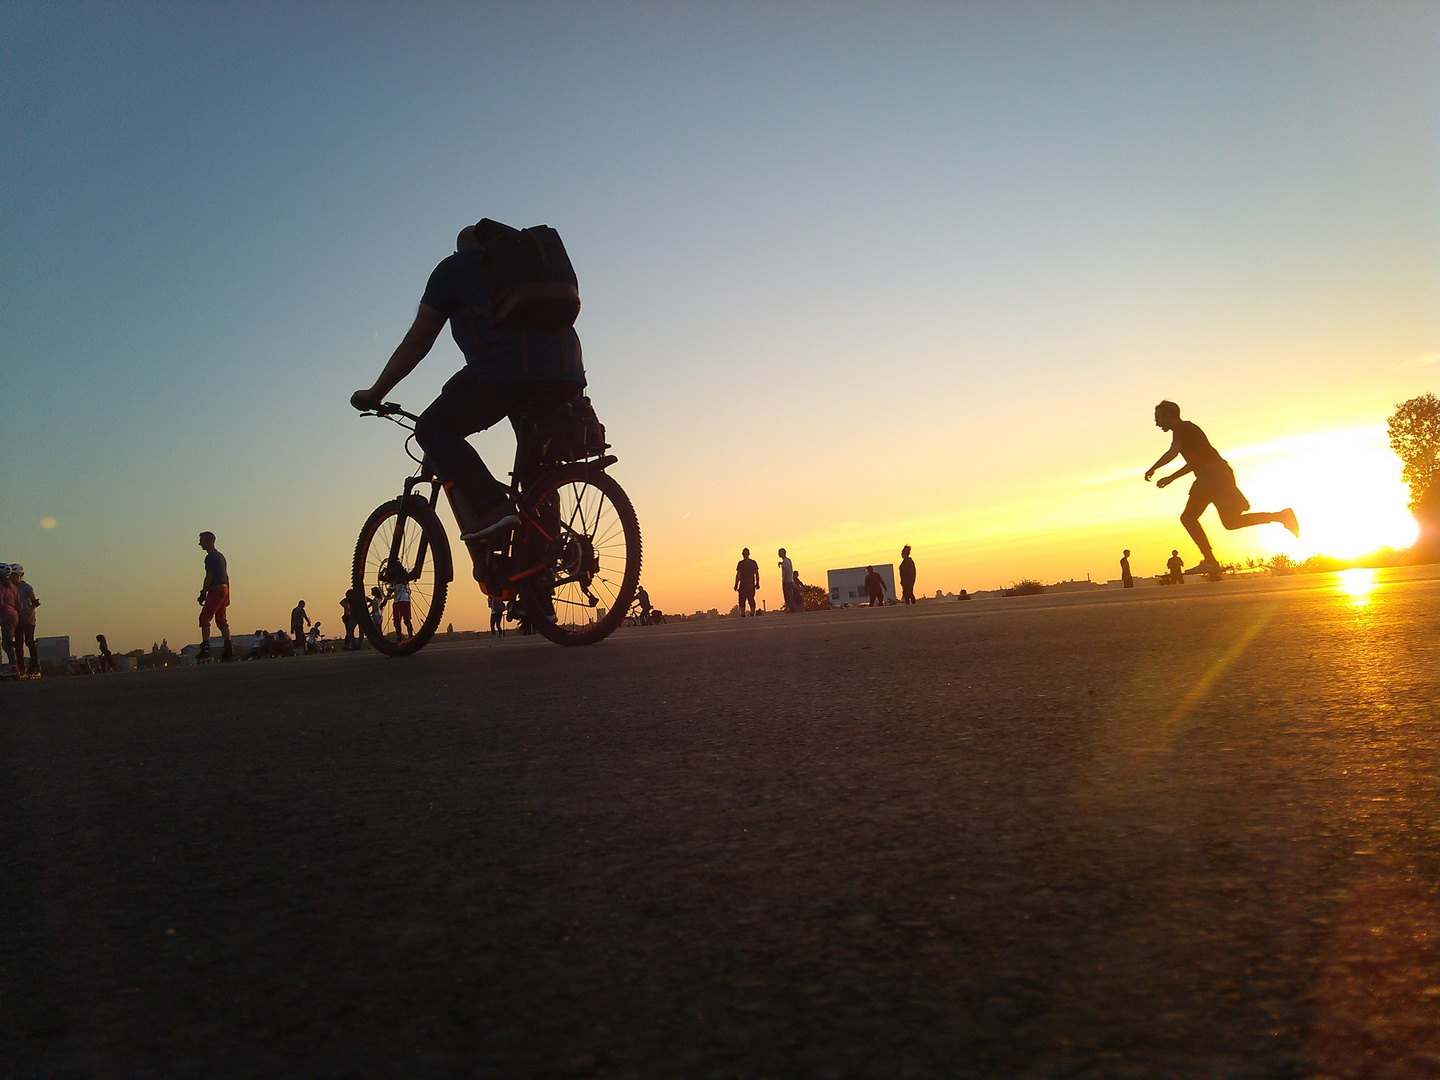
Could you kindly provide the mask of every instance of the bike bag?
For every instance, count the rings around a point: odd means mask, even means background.
[[[493,326],[524,330],[559,331],[573,326],[581,308],[577,278],[558,232],[544,224],[520,230],[489,219],[482,219],[475,227],[479,244],[477,254],[491,297],[488,315]]]
[[[582,396],[566,402],[549,411],[525,418],[522,434],[529,458],[544,464],[562,464],[598,456],[608,449],[603,425],[599,420],[588,397]]]

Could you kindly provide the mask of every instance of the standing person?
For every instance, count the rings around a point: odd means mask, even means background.
[[[742,559],[737,563],[734,587],[739,596],[739,615],[745,617],[745,610],[748,602],[751,618],[755,617],[756,611],[755,596],[759,586],[758,563],[750,557],[750,548],[742,548]]]
[[[785,548],[779,548],[778,552],[779,560],[778,565],[781,575],[782,593],[785,609],[789,612],[795,611],[793,581],[793,564],[787,556]]]
[[[916,603],[913,590],[916,578],[916,567],[911,555],[911,546],[907,544],[902,549],[900,567],[900,579],[902,590],[902,599],[905,604],[912,605]]]
[[[41,674],[36,641],[36,619],[35,610],[40,604],[32,586],[24,579],[24,568],[19,564],[13,564],[11,568],[18,592],[18,606],[16,635],[20,669],[20,675],[38,679]],[[26,668],[25,653],[27,643],[29,650],[29,664]]]
[[[377,585],[371,588],[369,600],[370,614],[372,624],[383,637],[383,612],[386,601],[381,590]]]
[[[230,601],[229,579],[226,559],[216,548],[216,538],[214,532],[206,531],[199,534],[199,544],[206,552],[204,563],[205,575],[201,592],[196,601],[202,605],[199,624],[202,634],[201,647],[196,656],[197,660],[210,658],[210,627],[212,618],[221,631],[223,639],[222,660],[233,660],[233,652],[226,610]]]
[[[0,644],[8,658],[8,665],[3,674],[8,679],[18,678],[19,672],[15,642],[15,633],[18,620],[19,594],[12,578],[12,567],[7,563],[0,563]]]
[[[1169,579],[1172,584],[1184,585],[1184,560],[1178,555],[1178,549],[1172,549],[1172,556],[1167,562],[1167,567],[1169,574]]]
[[[490,635],[504,637],[503,621],[506,607],[505,602],[498,597],[490,596],[488,602],[490,613]]]
[[[305,628],[311,621],[305,609],[305,601],[300,599],[291,614],[291,637],[299,647],[302,654],[305,650]]]
[[[1154,421],[1157,427],[1172,432],[1172,445],[1143,475],[1149,482],[1156,471],[1180,456],[1187,462],[1182,468],[1158,481],[1157,488],[1163,488],[1188,472],[1196,476],[1180,520],[1202,554],[1202,561],[1190,569],[1190,573],[1219,574],[1220,566],[1199,519],[1204,510],[1213,503],[1226,530],[1235,530],[1267,523],[1280,523],[1295,536],[1299,537],[1299,526],[1293,509],[1287,508],[1277,512],[1247,513],[1251,504],[1237,487],[1233,471],[1213,447],[1197,424],[1182,420],[1179,405],[1165,399],[1154,408]]]
[[[402,580],[396,584],[392,606],[392,616],[394,620],[397,639],[397,643],[405,640],[405,636],[402,632],[402,621],[409,638],[415,636],[411,618],[411,590],[408,582]]]
[[[1122,588],[1129,589],[1134,587],[1134,583],[1131,571],[1129,559],[1131,553],[1129,549],[1124,549],[1120,562],[1120,566],[1122,575]]]
[[[873,566],[869,566],[864,581],[864,585],[869,601],[869,606],[883,606],[886,589],[884,580],[875,570]]]
[[[360,646],[354,640],[357,634],[358,623],[351,592],[347,592],[340,602],[342,613],[342,620],[345,630],[345,635],[343,647],[345,651],[351,651]]]
[[[99,665],[101,673],[116,672],[117,667],[112,654],[108,647],[107,640],[103,634],[97,634],[96,638],[100,656]]]
[[[463,228],[456,238],[456,251],[441,261],[430,276],[413,323],[371,387],[354,393],[350,400],[355,409],[371,410],[426,357],[447,322],[467,365],[446,383],[439,397],[419,416],[414,436],[442,479],[453,483],[463,498],[456,503],[464,542],[484,538],[515,525],[517,518],[506,488],[494,478],[466,438],[505,419],[553,408],[581,397],[586,383],[579,338],[572,325],[559,329],[522,329],[496,325],[490,317],[492,295],[483,258],[517,234],[489,218]],[[579,310],[578,291],[574,297],[575,311]]]

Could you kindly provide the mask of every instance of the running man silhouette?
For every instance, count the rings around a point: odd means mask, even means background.
[[[1269,523],[1280,523],[1295,536],[1299,537],[1299,526],[1292,508],[1273,513],[1249,513],[1250,503],[1237,487],[1232,469],[1213,447],[1199,425],[1181,419],[1180,406],[1165,399],[1154,408],[1155,426],[1173,434],[1171,447],[1145,473],[1144,479],[1149,482],[1156,471],[1181,455],[1187,464],[1175,472],[1157,481],[1157,488],[1163,488],[1188,472],[1196,476],[1180,520],[1201,552],[1202,561],[1189,569],[1188,573],[1213,574],[1221,571],[1213,549],[1199,521],[1204,509],[1213,503],[1225,529],[1234,530]]]
[[[737,564],[734,588],[739,598],[739,617],[745,617],[747,603],[749,607],[751,617],[755,617],[756,609],[755,596],[759,586],[759,572],[758,563],[751,558],[749,547],[742,549],[742,558]]]

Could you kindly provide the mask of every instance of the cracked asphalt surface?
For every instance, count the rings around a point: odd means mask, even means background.
[[[565,650],[534,639],[437,646],[408,661],[358,654],[0,686],[0,1074],[9,1077],[964,1077],[1440,1076],[1440,570],[1422,567],[1342,585],[1334,576],[814,614],[624,630],[596,648]]]

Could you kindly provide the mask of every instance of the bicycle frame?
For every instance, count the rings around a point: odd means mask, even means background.
[[[543,483],[550,471],[559,467],[532,461],[522,440],[517,442],[510,484],[505,489],[516,505],[520,522],[500,548],[475,542],[469,544],[477,582],[485,595],[497,595],[504,599],[513,599],[518,582],[545,570],[549,564],[548,560],[512,573],[511,561],[518,547],[517,538],[526,530],[532,530],[546,541],[553,543],[560,538],[541,519],[535,507],[527,506],[522,496],[524,491]],[[389,557],[393,566],[401,561],[401,546],[410,498],[420,484],[431,484],[427,503],[432,511],[436,510],[441,489],[449,490],[424,457],[417,457],[408,449],[418,417],[390,402],[368,414],[390,420],[411,433],[405,450],[419,466],[415,474],[405,480]],[[407,577],[416,581],[422,573],[427,555],[434,558],[436,578],[447,583],[454,579],[453,563],[448,544],[430,551],[423,533],[414,568]],[[590,460],[571,464],[601,474],[619,459],[612,455],[603,455]]]
[[[414,424],[419,418],[390,403],[386,403],[370,414],[389,420],[412,433],[406,441],[406,452],[419,466],[416,472],[404,481],[389,557],[392,566],[399,564],[401,559],[401,545],[408,516],[409,500],[417,486],[427,483],[432,486],[426,503],[433,512],[436,508],[442,484],[425,458],[416,458],[407,445],[414,436]],[[447,545],[431,552],[423,531],[414,569],[407,576],[407,580],[415,581],[422,575],[427,555],[434,557],[436,580],[448,583],[453,580],[453,562]]]

